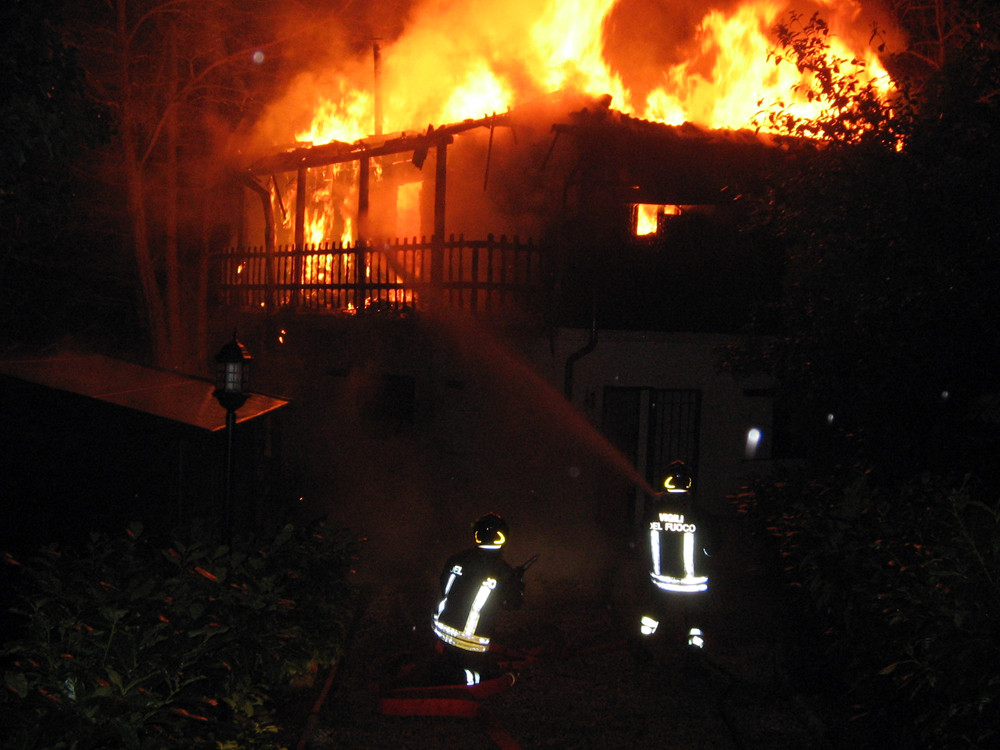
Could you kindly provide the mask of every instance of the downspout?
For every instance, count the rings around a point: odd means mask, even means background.
[[[570,354],[566,361],[564,376],[564,394],[568,401],[572,402],[573,394],[573,379],[575,363],[590,353],[595,349],[597,342],[596,308],[592,313],[591,328],[587,344],[576,351]]]

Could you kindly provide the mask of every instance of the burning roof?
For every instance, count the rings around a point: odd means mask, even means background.
[[[552,212],[553,193],[565,193],[585,179],[615,187],[617,199],[683,203],[720,203],[729,199],[780,155],[781,141],[748,130],[761,111],[776,102],[799,117],[815,116],[821,108],[805,74],[793,65],[774,65],[774,27],[791,7],[778,0],[726,0],[707,4],[682,0],[557,0],[460,3],[431,1],[413,3],[391,39],[372,38],[371,57],[353,30],[351,53],[317,50],[311,68],[291,80],[285,93],[257,123],[245,166],[256,193],[275,204],[278,244],[352,243],[377,237],[420,237],[444,232],[537,234],[529,213]],[[823,15],[829,20],[831,54],[843,60],[858,60],[867,77],[885,74],[871,46],[871,19],[859,0],[822,0]],[[443,220],[444,186],[435,187],[433,226],[415,185],[432,181],[423,168],[427,154],[436,153],[434,183],[442,183],[447,150],[447,221]],[[260,144],[296,143],[290,150]],[[379,216],[378,202],[392,204]]]
[[[748,127],[766,103],[781,100],[799,116],[814,116],[823,106],[810,95],[808,74],[790,65],[776,65],[770,54],[776,48],[775,28],[793,9],[805,17],[815,10],[828,22],[830,53],[843,61],[858,60],[868,78],[886,74],[871,43],[876,6],[863,0],[821,0],[793,5],[785,0],[599,0],[495,0],[489,3],[458,3],[445,0],[415,0],[390,35],[383,34],[388,18],[371,31],[373,57],[364,46],[365,26],[325,29],[322,47],[309,54],[310,68],[297,75],[258,123],[256,136],[269,142],[353,143],[371,133],[423,130],[427,123],[455,123],[521,108],[526,103],[559,91],[573,91],[592,96],[609,95],[613,109],[649,121],[678,125],[689,121],[711,129]],[[892,21],[878,17],[878,28],[884,33]],[[375,14],[392,16],[390,8],[379,7]],[[336,44],[341,35],[352,40],[350,45]]]
[[[570,123],[552,125],[556,136],[567,135],[577,139],[580,152],[589,154],[609,171],[613,168],[624,191],[621,197],[631,202],[648,202],[678,204],[716,204],[732,200],[740,189],[759,182],[763,174],[790,148],[802,145],[802,140],[759,133],[752,130],[709,129],[690,123],[671,125],[638,119],[614,110],[585,110],[574,114]]]
[[[343,163],[368,158],[409,153],[424,153],[439,145],[451,143],[455,134],[481,127],[501,127],[509,125],[509,115],[501,114],[475,120],[470,119],[437,127],[429,126],[426,132],[403,132],[386,135],[372,135],[350,143],[338,141],[317,145],[308,144],[254,160],[248,166],[250,173],[264,175],[278,172]]]
[[[254,159],[247,167],[248,177],[271,181],[281,207],[302,209],[294,244],[342,238],[345,225],[356,233],[351,237],[428,235],[449,232],[484,237],[487,232],[535,235],[542,215],[554,216],[564,210],[566,192],[582,184],[598,185],[618,203],[719,204],[733,200],[739,193],[760,180],[782,155],[801,141],[747,130],[708,129],[690,123],[673,125],[639,119],[610,108],[608,97],[567,99],[577,108],[558,110],[559,99],[487,117],[427,127],[426,131],[368,136],[354,141],[300,146]],[[438,195],[433,224],[426,216],[419,230],[400,231],[399,221],[377,222],[365,232],[368,207],[378,202],[368,192],[381,190],[382,201],[399,202],[398,188],[370,187],[375,178],[386,183],[432,183]],[[335,175],[315,179],[312,187],[306,185],[306,172],[333,168]],[[447,168],[423,169],[429,152],[438,160],[448,159]],[[301,176],[286,183],[286,195],[282,198],[279,173],[295,173]],[[511,134],[502,140],[495,134],[502,129]],[[444,218],[446,178],[448,223]],[[444,154],[454,144],[457,155]]]

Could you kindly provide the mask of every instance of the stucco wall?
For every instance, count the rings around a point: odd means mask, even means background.
[[[769,457],[769,437],[772,421],[770,398],[759,395],[768,383],[762,379],[742,383],[718,369],[720,349],[740,342],[740,337],[731,335],[621,331],[597,331],[595,347],[572,363],[572,403],[595,426],[600,426],[605,388],[609,386],[661,389],[692,389],[701,391],[701,410],[699,430],[699,496],[717,508],[725,504],[727,495],[737,490],[748,471],[761,468]],[[582,350],[590,341],[591,331],[561,328],[551,342],[544,342],[529,355],[549,381],[565,391],[567,363],[573,353]],[[762,440],[755,454],[747,460],[747,432],[755,427],[761,431]]]

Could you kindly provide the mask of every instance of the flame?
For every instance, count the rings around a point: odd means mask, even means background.
[[[635,204],[635,235],[639,237],[652,235],[659,232],[661,217],[681,214],[681,207],[673,205],[643,204]]]
[[[772,45],[765,32],[777,19],[780,9],[775,3],[761,3],[741,6],[728,16],[719,11],[709,11],[697,27],[697,49],[689,59],[665,71],[663,85],[653,91],[647,101],[657,108],[643,113],[647,119],[658,120],[663,101],[674,103],[676,107],[669,112],[669,124],[678,124],[678,118],[712,127],[745,127],[760,108],[759,102],[764,91],[789,90],[797,79],[767,61],[767,51]]]
[[[296,133],[295,138],[298,142],[311,143],[329,143],[334,141],[353,142],[364,136],[369,130],[365,123],[371,120],[374,103],[372,94],[365,88],[355,87],[346,79],[340,79],[336,82],[338,87],[336,96],[332,98],[325,96],[318,101],[309,129]]]
[[[311,181],[307,186],[308,199],[304,211],[304,244],[314,246],[339,239],[344,244],[354,241],[354,232],[352,219],[356,210],[357,192],[353,182],[355,176],[353,171],[339,164],[308,170],[307,179]],[[295,186],[290,186],[280,195],[272,190],[275,202],[281,207],[282,227],[290,231],[294,227],[296,194]]]
[[[300,77],[284,99],[276,103],[260,130],[283,135],[291,130],[297,143],[356,142],[375,133],[420,133],[429,126],[485,117],[560,91],[610,96],[610,106],[624,114],[669,125],[691,123],[710,128],[751,128],[768,102],[781,102],[786,110],[803,119],[819,115],[823,104],[808,95],[809,78],[791,64],[777,65],[767,56],[777,44],[772,30],[791,11],[790,0],[736,0],[714,7],[697,0],[469,0],[418,0],[402,33],[389,44],[379,44],[381,92],[376,91],[371,58],[343,60],[337,66]],[[305,243],[341,242],[344,247],[358,239],[356,165],[310,168],[311,192],[305,211]],[[893,86],[871,45],[871,25],[862,15],[861,0],[801,0],[820,10],[830,29],[830,56],[844,61],[860,60],[862,85],[873,79],[886,96]],[[416,236],[420,231],[420,183],[390,186],[396,195],[395,227],[378,227],[379,236]],[[354,255],[316,255],[302,270],[306,284],[354,273]],[[638,206],[636,234],[653,234],[667,206]],[[286,231],[294,225],[295,186],[288,183],[283,190],[273,186]],[[372,160],[372,181],[382,180],[381,162]],[[632,52],[642,42],[654,50],[644,58]],[[640,18],[622,26],[622,12],[645,14]],[[288,125],[293,110],[299,113],[301,126]],[[381,122],[375,125],[376,92],[379,97]]]
[[[618,0],[562,0],[545,4],[542,16],[530,29],[530,36],[542,60],[539,82],[543,89],[552,91],[570,88],[588,92],[608,94],[612,96],[612,105],[618,108],[625,106],[627,94],[619,77],[611,72],[603,57],[602,31],[605,19]]]
[[[481,60],[477,67],[470,71],[466,79],[452,93],[442,109],[442,116],[445,121],[456,121],[464,119],[471,112],[486,112],[509,109],[513,99],[513,94],[496,75]]]
[[[640,236],[645,236],[653,234],[658,230],[658,206],[651,204],[638,204],[636,207],[637,210],[635,235]]]
[[[793,65],[776,66],[767,56],[776,44],[771,31],[791,7],[783,0],[749,0],[724,10],[709,7],[673,52],[683,53],[683,60],[665,64],[651,76],[648,66],[630,66],[627,60],[608,61],[606,39],[615,30],[610,18],[620,0],[495,0],[489,4],[428,0],[414,10],[410,27],[383,51],[384,126],[391,132],[422,130],[429,124],[455,122],[513,108],[519,103],[554,91],[574,90],[595,95],[610,95],[612,107],[629,115],[667,124],[690,122],[712,128],[749,128],[762,100],[782,101],[798,116],[818,115],[820,104],[810,101],[802,89],[803,80]],[[294,135],[299,142],[355,141],[374,132],[374,100],[371,67],[355,60],[342,71],[334,71],[331,81],[305,95],[312,99],[310,124]],[[887,93],[892,83],[869,45],[870,27],[862,20],[860,0],[814,0],[831,19],[831,55],[845,60],[862,59],[865,77],[885,81],[880,85]],[[647,34],[657,36],[658,28],[649,27]],[[634,0],[629,7],[645,10]]]

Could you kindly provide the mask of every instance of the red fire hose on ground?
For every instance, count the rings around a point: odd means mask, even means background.
[[[507,671],[500,676],[473,686],[459,685],[442,685],[415,687],[403,687],[379,691],[377,710],[380,714],[398,716],[439,716],[462,717],[474,719],[501,750],[520,750],[520,746],[482,702],[486,698],[506,692],[515,684],[518,673],[540,659],[548,657],[562,658],[619,649],[626,645],[623,641],[599,645],[584,649],[561,649],[557,652],[547,653],[540,648],[523,651],[517,651],[495,644],[493,649],[499,658],[498,667]]]
[[[520,750],[520,746],[482,702],[485,698],[505,692],[515,684],[517,673],[536,657],[538,653],[514,653],[495,644],[492,649],[499,657],[498,666],[504,673],[498,677],[473,685],[438,685],[411,687],[400,687],[378,692],[377,711],[382,715],[405,716],[440,716],[463,717],[474,719],[501,750]],[[537,560],[540,555],[536,554],[515,569],[516,575],[520,578]],[[411,664],[403,667],[401,675],[415,666]]]
[[[537,648],[526,650],[509,649],[495,642],[491,649],[497,657],[497,666],[503,673],[499,676],[472,686],[461,684],[442,684],[422,685],[417,674],[421,668],[405,654],[397,655],[393,672],[384,674],[385,680],[372,686],[376,693],[376,709],[379,714],[389,716],[443,716],[473,719],[501,750],[520,750],[520,746],[482,702],[489,697],[504,693],[513,686],[520,672],[542,658],[562,658],[619,649],[626,645],[624,641],[580,649],[559,648],[553,651]],[[306,738],[315,727],[319,712],[328,695],[338,669],[334,665],[327,678],[310,716],[298,750],[305,750]],[[517,569],[521,574],[537,560],[537,554]]]
[[[428,687],[398,688],[379,695],[377,709],[380,714],[398,716],[442,716],[473,718],[501,750],[520,750],[519,745],[481,701],[486,697],[504,692],[514,684],[516,677],[511,672],[473,686],[449,685]]]

